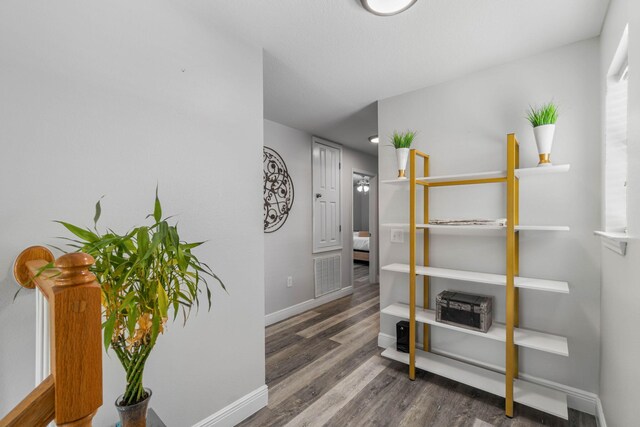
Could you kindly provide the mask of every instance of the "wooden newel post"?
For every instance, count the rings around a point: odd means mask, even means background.
[[[51,369],[55,384],[55,421],[58,426],[91,426],[93,417],[102,403],[102,354],[101,311],[101,291],[95,277],[88,269],[95,262],[92,256],[82,253],[72,253],[60,257],[55,263],[55,267],[59,269],[60,274],[54,278],[54,285],[49,299],[51,318]]]

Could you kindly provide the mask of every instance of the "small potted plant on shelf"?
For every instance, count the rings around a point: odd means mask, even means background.
[[[224,290],[224,285],[207,264],[200,261],[191,251],[204,242],[189,243],[181,240],[176,225],[170,225],[162,216],[161,205],[156,188],[154,211],[148,216],[153,218],[152,224],[134,228],[122,235],[108,229],[103,233],[99,232],[97,226],[101,211],[100,200],[96,205],[93,230],[58,221],[76,237],[71,240],[70,246],[95,258],[95,265],[91,268],[101,286],[104,321],[103,325],[105,350],[112,349],[120,361],[126,373],[126,386],[124,394],[117,398],[115,403],[123,427],[146,427],[147,408],[152,393],[150,389],[143,387],[143,376],[144,368],[159,335],[164,333],[169,316],[175,318],[181,311],[185,324],[193,307],[199,307],[199,295],[205,290],[209,310],[211,306],[211,292],[206,278],[214,278]]]
[[[416,136],[416,131],[400,132],[394,131],[391,140],[392,145],[395,147],[398,170],[398,179],[407,179],[405,174],[407,159],[408,161],[409,150]]]
[[[538,166],[551,166],[550,156],[552,147],[555,129],[555,125],[558,117],[558,108],[552,101],[542,106],[534,108],[530,106],[527,117],[533,128],[535,138],[539,155],[539,162]]]

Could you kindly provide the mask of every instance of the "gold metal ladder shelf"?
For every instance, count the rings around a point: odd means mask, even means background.
[[[562,293],[569,293],[567,282],[519,277],[519,231],[568,231],[569,227],[557,226],[520,226],[519,221],[519,186],[521,178],[566,172],[570,169],[570,165],[561,165],[519,169],[519,144],[514,134],[507,134],[507,171],[497,171],[437,176],[429,176],[429,155],[412,148],[409,157],[409,179],[398,179],[381,181],[388,184],[409,184],[409,224],[385,224],[409,229],[409,264],[391,264],[382,270],[409,274],[409,305],[394,304],[382,310],[383,314],[409,319],[409,354],[401,353],[392,348],[385,350],[382,356],[409,364],[409,378],[414,381],[416,367],[474,386],[505,398],[505,414],[511,418],[514,413],[514,401],[568,419],[566,395],[555,390],[518,380],[518,344],[568,357],[568,346],[566,338],[519,328],[519,287]],[[429,267],[429,242],[430,230],[439,228],[429,224],[429,188],[434,187],[483,184],[506,183],[506,227],[501,227],[506,233],[506,274],[500,275]],[[506,355],[504,374],[498,373],[430,353],[430,324],[434,324],[433,311],[429,310],[430,298],[430,277],[436,277],[506,286],[506,320],[504,324],[495,324],[493,339],[504,342]],[[416,306],[416,279],[422,275],[423,294],[422,309]],[[416,349],[416,330],[417,320],[423,324],[423,351]],[[417,186],[422,187],[423,194],[422,209],[422,223],[417,222]],[[419,231],[423,233],[423,260],[419,266],[416,257]],[[418,171],[418,158],[422,158],[422,172]],[[466,227],[476,231],[487,227]]]

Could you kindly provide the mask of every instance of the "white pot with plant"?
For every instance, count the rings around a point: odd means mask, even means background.
[[[412,143],[416,135],[415,131],[398,132],[394,131],[391,140],[392,145],[395,146],[398,172],[398,179],[407,179],[405,172],[410,149]]]
[[[539,155],[539,167],[551,166],[550,156],[552,147],[555,130],[555,126],[558,116],[558,111],[557,107],[552,101],[540,107],[530,107],[527,117],[533,128],[535,138]]]

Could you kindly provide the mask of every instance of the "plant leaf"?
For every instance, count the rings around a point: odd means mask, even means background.
[[[96,230],[97,232],[97,223],[101,215],[101,201],[103,197],[104,199],[104,194],[97,202],[95,206],[94,223],[94,227]]]
[[[138,252],[142,254],[145,254],[147,250],[149,245],[149,241],[148,228],[143,226],[138,229],[137,236]]]
[[[137,306],[135,304],[131,304],[129,308],[129,310],[127,314],[127,325],[130,336],[134,336],[135,327],[139,317],[138,312]]]
[[[162,317],[167,317],[168,305],[168,297],[166,292],[164,288],[160,282],[157,283],[158,306],[160,313]]]
[[[114,329],[116,317],[116,311],[113,311],[107,320],[103,325],[104,331],[104,344],[105,350],[109,350],[108,349],[111,343],[112,338]]]
[[[99,240],[98,236],[89,230],[83,229],[74,225],[61,221],[53,221],[61,224],[76,236],[86,241],[91,243],[95,242]]]
[[[154,213],[153,215],[156,222],[156,223],[160,221],[161,220],[162,212],[161,204],[158,195],[158,186],[156,186],[156,193],[155,198]]]
[[[155,314],[154,314],[152,319],[151,338],[149,346],[153,348],[156,342],[159,333],[160,325],[160,317]]]

